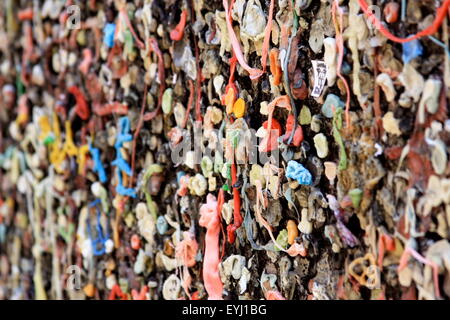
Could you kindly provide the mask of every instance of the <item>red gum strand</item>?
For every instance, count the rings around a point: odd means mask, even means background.
[[[370,9],[366,1],[364,0],[358,0],[359,5],[365,14],[373,21],[375,25],[382,34],[390,40],[399,43],[405,43],[423,37],[431,35],[437,32],[443,21],[447,13],[447,11],[450,5],[450,0],[446,0],[437,10],[436,18],[430,26],[414,35],[407,38],[400,38],[394,35],[387,30],[380,21]]]
[[[187,14],[187,10],[183,10],[181,14],[180,21],[174,29],[170,32],[170,36],[171,40],[175,41],[179,41],[183,38],[184,34],[185,24],[186,26]]]
[[[73,86],[68,89],[68,92],[72,94],[75,97],[76,101],[76,105],[75,110],[77,114],[81,119],[86,120],[89,118],[90,114],[88,106],[85,98],[84,95],[78,87],[74,86]]]

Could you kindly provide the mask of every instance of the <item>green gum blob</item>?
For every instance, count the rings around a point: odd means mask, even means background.
[[[224,163],[221,172],[223,177],[226,179],[232,180],[231,179],[231,163]]]
[[[310,110],[307,106],[303,106],[300,112],[299,119],[300,124],[303,125],[308,125],[311,123],[312,119],[311,111]]]
[[[285,229],[283,229],[278,235],[276,239],[277,244],[281,247],[285,249],[287,248],[288,244],[288,231]],[[275,250],[277,251],[281,251],[276,247],[275,245]]]
[[[162,100],[162,109],[165,115],[166,114],[170,114],[172,110],[173,98],[173,89],[169,88],[167,88],[164,92]]]
[[[163,172],[163,168],[161,165],[157,164],[152,164],[147,168],[143,178],[142,191],[144,192],[148,209],[150,213],[154,218],[156,221],[158,213],[158,208],[148,191],[147,191],[145,187],[149,178],[155,173],[159,173]]]
[[[334,114],[333,119],[333,135],[335,140],[339,147],[339,162],[338,166],[339,170],[343,170],[347,169],[347,156],[346,154],[344,142],[340,133],[340,131],[342,128],[342,117],[343,109],[339,108],[337,108]]]
[[[363,191],[360,189],[357,188],[350,190],[349,195],[352,201],[354,208],[359,208],[359,207],[361,200]]]
[[[208,177],[209,175],[213,170],[213,163],[211,159],[207,156],[204,156],[201,161],[200,167],[201,165],[202,172],[205,177]]]

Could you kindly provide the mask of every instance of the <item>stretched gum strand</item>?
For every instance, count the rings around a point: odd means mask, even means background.
[[[100,56],[101,44],[101,32],[96,22],[96,19],[91,18],[81,24],[81,29],[86,30],[90,29],[92,30],[94,34],[95,46],[95,55],[94,60],[97,62]],[[76,40],[76,35],[78,34],[79,30],[73,30],[72,34],[72,38]]]
[[[188,79],[189,91],[190,92],[189,95],[188,104],[184,120],[181,127],[183,129],[186,127],[190,112],[191,111],[194,100],[194,84],[192,80],[190,79]]]
[[[363,11],[368,17],[374,21],[374,25],[378,28],[381,33],[390,40],[399,43],[405,43],[427,36],[431,35],[437,32],[443,21],[445,17],[450,6],[450,0],[446,0],[437,10],[436,18],[430,26],[414,35],[407,38],[401,38],[394,35],[386,28],[369,8],[368,3],[364,0],[358,0],[359,5]]]
[[[126,11],[126,9],[124,5],[119,11],[120,11],[120,13],[124,19],[127,26],[136,42],[138,47],[142,50],[143,49],[145,49],[145,45],[139,38],[132,25],[130,20],[129,19],[128,14]],[[117,27],[116,30],[117,32]]]
[[[276,98],[268,105],[268,122],[267,131],[269,136],[272,128],[272,123],[273,113],[275,109],[276,106],[287,109],[290,112],[292,108],[290,103],[290,99],[287,95],[283,95]],[[266,151],[267,149],[268,151],[270,139],[267,139]]]
[[[182,274],[183,284],[183,288],[190,299],[191,297],[189,290],[192,280],[188,268],[193,267],[196,263],[195,257],[198,249],[198,244],[193,233],[189,232],[183,232],[183,240],[179,242],[176,246],[175,251],[175,258],[182,263],[183,267]]]
[[[339,53],[338,59],[337,74],[339,78],[343,81],[346,91],[347,96],[346,99],[345,117],[346,119],[346,128],[351,131],[351,126],[349,113],[350,103],[350,91],[348,83],[344,76],[341,73],[341,69],[343,61],[344,49],[344,45],[342,33],[343,21],[343,15],[342,10],[338,5],[338,0],[334,0],[332,7],[332,16],[334,25],[335,25],[337,45]],[[339,10],[339,28],[338,26],[336,16],[336,11]]]
[[[226,98],[229,91],[229,89],[233,89],[234,96],[233,99],[233,105],[238,95],[238,90],[234,82],[234,75],[236,67],[237,60],[235,52],[233,50],[232,55],[232,56],[229,60],[229,65],[230,73],[227,86],[225,87],[225,91],[221,98],[221,103],[227,107]]]
[[[381,234],[378,240],[378,266],[382,269],[382,265],[384,256],[386,250],[391,251],[395,250],[395,241],[389,235],[385,234]]]
[[[175,257],[181,261],[185,266],[189,267],[193,267],[196,263],[195,257],[198,249],[198,244],[195,239],[195,235],[189,232],[183,232],[183,240],[179,242],[176,246],[175,251]]]
[[[239,193],[238,188],[233,187],[233,199],[234,207],[233,216],[233,223],[227,226],[227,234],[229,243],[234,243],[235,239],[235,231],[242,225],[243,219],[240,213],[241,201]],[[237,167],[234,158],[234,150],[231,143],[226,140],[224,148],[225,150],[225,158],[231,162],[231,167],[232,187],[237,183]],[[219,218],[221,216],[221,212],[224,199],[223,190],[221,190],[219,194],[219,203],[220,211],[218,211]],[[233,119],[230,119],[230,122],[233,123]]]
[[[189,291],[189,289],[191,286],[192,282],[192,278],[189,272],[189,270],[187,266],[185,265],[183,265],[182,274],[182,286],[185,292],[189,299],[190,301],[192,298],[192,297]]]
[[[182,11],[179,23],[177,25],[170,33],[170,39],[174,41],[178,41],[182,39],[184,34],[184,29],[186,24],[187,16],[187,11],[186,9]]]
[[[219,192],[218,199],[217,209],[217,213],[219,217],[221,222],[222,222],[222,213],[223,205],[225,201],[225,192],[223,188],[221,188]],[[225,250],[226,242],[225,240],[222,243],[222,252],[220,256],[220,260],[222,260],[225,254]],[[226,239],[224,230],[223,225],[224,224],[220,223],[222,238],[223,239]]]
[[[196,122],[202,123],[203,119],[202,115],[201,114],[201,101],[202,91],[201,84],[204,80],[204,79],[202,75],[202,69],[200,68],[199,59],[199,49],[198,44],[196,38],[195,41],[195,57],[197,69],[197,78],[195,86],[196,88],[196,100],[195,104]]]
[[[24,26],[25,38],[25,46],[24,51],[22,57],[22,65],[21,78],[22,82],[26,85],[29,85],[30,81],[30,80],[27,76],[26,70],[27,70],[26,66],[27,62],[33,58],[33,53],[34,49],[33,40],[32,27],[30,23],[26,22]]]
[[[260,206],[260,204],[264,204],[262,190],[262,185],[260,180],[256,180],[255,184],[257,192],[256,205],[256,219],[265,227],[268,232],[270,237],[274,243],[274,244],[279,250],[287,253],[292,256],[300,255],[305,256],[306,252],[301,249],[301,245],[295,243],[287,250],[281,247],[276,241],[272,232],[272,227],[268,223],[262,216]]]
[[[222,235],[222,239],[224,239],[224,241],[222,241],[222,252],[220,255],[220,259],[219,259],[221,262],[225,254],[225,250],[226,240],[225,242],[226,237],[222,222],[223,221],[222,217],[222,213],[223,205],[225,202],[225,191],[222,187],[221,189],[220,187],[219,194],[217,197],[217,215],[219,216],[220,224],[220,232]]]
[[[259,78],[265,71],[258,69],[250,67],[245,60],[238,40],[235,34],[232,26],[231,17],[231,10],[233,6],[235,0],[232,0],[230,7],[228,5],[228,0],[223,0],[223,5],[225,10],[226,20],[227,27],[229,35],[233,50],[239,63],[250,75],[250,79],[254,80]]]
[[[415,250],[410,247],[406,247],[400,259],[400,262],[398,268],[398,272],[399,272],[405,268],[411,255],[417,260],[423,264],[429,265],[433,270],[433,278],[436,298],[440,299],[439,278],[438,280],[439,269],[438,265],[432,261],[431,261],[427,259],[421,255]]]
[[[87,75],[88,72],[93,60],[93,56],[92,52],[89,48],[85,48],[82,52],[83,56],[83,60],[80,64],[78,69],[81,72],[85,75]]]
[[[230,243],[234,243],[235,239],[235,231],[242,225],[243,219],[240,213],[241,204],[239,192],[237,188],[233,186],[233,199],[234,205],[233,224],[228,225],[227,229],[228,237]],[[233,160],[231,165],[232,181],[232,185],[234,186],[237,182],[237,168],[233,155]],[[234,156],[234,151],[233,154]]]
[[[219,275],[219,265],[220,261],[219,256],[219,244],[220,222],[220,218],[218,214],[216,197],[212,194],[208,194],[207,199],[207,203],[202,205],[200,208],[200,214],[199,225],[205,227],[207,230],[205,238],[205,251],[203,265],[203,277],[206,291],[208,292],[209,300],[222,300],[223,285]]]
[[[158,99],[158,104],[156,110],[146,113],[143,117],[145,122],[151,120],[156,117],[159,113],[161,109],[162,103],[162,99],[165,88],[165,74],[164,61],[162,53],[159,48],[157,40],[152,37],[148,39],[149,43],[149,55],[151,52],[155,52],[158,58],[158,75],[160,82],[159,94]]]
[[[140,113],[138,124],[133,137],[132,152],[132,157],[131,166],[133,174],[135,171],[135,160],[136,152],[137,138],[139,134],[143,124],[144,118],[144,111],[146,104],[146,100],[148,92],[148,85],[146,84],[145,83],[143,100]],[[129,187],[131,187],[134,179],[130,179],[130,183]]]
[[[382,135],[384,129],[381,123],[381,117],[382,115],[380,103],[380,86],[375,80],[374,95],[374,112],[376,121],[375,124],[376,124],[374,129],[376,133]],[[377,56],[377,50],[375,47],[374,54],[374,65],[373,69],[374,75],[374,79],[377,79],[379,72],[379,64]]]
[[[274,0],[271,0],[270,6],[269,9],[269,14],[268,21],[265,28],[264,35],[264,39],[263,43],[262,50],[261,64],[264,72],[266,71],[267,62],[267,58],[269,45],[273,20],[274,2]]]

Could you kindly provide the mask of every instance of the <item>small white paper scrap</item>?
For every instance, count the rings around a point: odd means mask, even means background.
[[[316,60],[312,60],[313,69],[314,73],[314,86],[311,95],[312,97],[316,98],[320,97],[320,96],[325,85],[325,82],[327,78],[327,68],[326,64],[322,61]]]

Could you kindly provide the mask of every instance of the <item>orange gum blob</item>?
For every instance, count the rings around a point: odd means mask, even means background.
[[[276,86],[280,85],[282,76],[282,72],[278,57],[279,57],[279,50],[275,48],[274,48],[270,50],[269,58],[270,60],[270,70],[273,76],[273,84]]]

